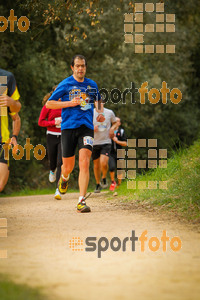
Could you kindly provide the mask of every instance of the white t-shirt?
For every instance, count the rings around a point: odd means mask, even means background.
[[[106,108],[105,107],[103,112],[105,115],[105,121],[103,122],[97,122],[96,119],[98,115],[98,114],[95,108],[94,110],[93,121],[94,126],[98,125],[98,131],[96,132],[94,132],[94,145],[111,144],[111,140],[109,136],[109,132],[112,123],[116,122],[116,118],[114,112],[111,110]]]

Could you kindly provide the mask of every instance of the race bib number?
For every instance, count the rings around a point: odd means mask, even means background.
[[[94,141],[93,137],[87,136],[83,138],[83,144],[85,145],[89,145],[93,147],[93,139]]]

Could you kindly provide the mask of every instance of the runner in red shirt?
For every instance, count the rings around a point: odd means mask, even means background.
[[[47,127],[47,147],[48,157],[50,162],[50,166],[49,181],[51,182],[55,182],[56,180],[56,187],[60,178],[62,161],[61,148],[61,113],[62,109],[47,109],[45,105],[47,101],[53,92],[56,88],[56,86],[55,85],[50,93],[47,94],[43,99],[43,105],[44,105],[41,111],[38,123],[38,125],[43,127]],[[55,199],[60,200],[61,200],[61,195],[58,189],[59,188],[56,188],[55,197]]]

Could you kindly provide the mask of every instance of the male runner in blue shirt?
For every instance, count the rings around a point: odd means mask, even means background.
[[[94,134],[93,117],[94,101],[100,101],[100,96],[97,85],[92,79],[85,78],[87,61],[85,57],[81,55],[75,55],[72,60],[71,64],[71,68],[73,72],[73,75],[63,80],[46,103],[46,108],[55,109],[62,108],[61,136],[62,158],[63,159],[62,172],[58,185],[59,191],[63,194],[67,192],[68,186],[68,182],[70,174],[73,170],[75,163],[75,151],[77,144],[79,149],[79,186],[80,194],[77,206],[77,212],[90,212],[90,207],[87,206],[85,202],[85,197],[89,181],[89,167],[93,146],[93,138]],[[98,122],[104,121],[104,116],[100,113],[97,117]]]

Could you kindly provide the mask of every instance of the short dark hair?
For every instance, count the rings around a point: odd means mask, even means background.
[[[82,55],[78,54],[74,56],[73,57],[71,62],[71,66],[74,67],[74,62],[76,58],[78,58],[82,60],[85,60],[85,64],[87,67],[87,62],[85,57]]]

